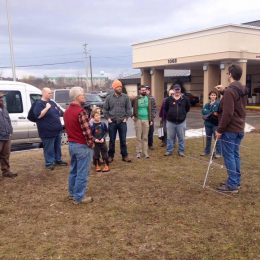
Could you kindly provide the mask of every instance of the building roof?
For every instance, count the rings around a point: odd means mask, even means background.
[[[247,25],[252,26],[260,27],[260,20],[255,20],[257,21],[246,22],[248,23],[243,23],[243,25]]]
[[[164,70],[164,77],[186,77],[190,76],[190,70]],[[137,73],[135,74],[134,74],[124,77],[121,78],[122,80],[127,79],[140,79],[141,77],[141,73]]]

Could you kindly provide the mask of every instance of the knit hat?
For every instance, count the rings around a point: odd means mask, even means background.
[[[115,89],[119,87],[122,87],[122,85],[121,81],[117,80],[114,80],[112,84],[112,88]]]

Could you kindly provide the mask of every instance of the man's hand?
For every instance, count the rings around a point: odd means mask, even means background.
[[[127,121],[126,117],[123,121],[125,124]]]
[[[51,108],[51,104],[50,103],[46,103],[46,108],[49,110]]]
[[[215,133],[217,141],[218,140],[221,138],[222,134],[216,131]]]
[[[153,121],[150,121],[150,126],[154,125],[153,124]]]
[[[100,143],[104,143],[104,138],[101,138],[103,139],[100,139],[99,143],[100,141]]]
[[[108,123],[112,123],[112,121],[109,117],[108,119]]]
[[[224,91],[226,87],[225,87],[222,85],[218,85],[214,87],[216,88],[216,89],[221,92],[222,91]]]
[[[99,139],[95,139],[95,141],[96,143],[100,143],[100,140]]]

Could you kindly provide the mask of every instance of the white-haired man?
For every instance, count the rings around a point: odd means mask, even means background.
[[[55,166],[59,165],[60,166],[65,166],[68,164],[62,160],[61,149],[61,137],[62,125],[60,119],[60,110],[56,103],[51,100],[52,95],[52,91],[48,88],[42,88],[42,96],[41,100],[37,101],[34,108],[33,112],[37,118],[36,122],[39,134],[43,144],[43,148],[45,161],[45,167],[49,170],[53,170]]]
[[[65,126],[68,136],[69,146],[69,151],[71,159],[70,173],[68,181],[69,197],[75,204],[86,203],[93,201],[91,197],[85,197],[88,181],[88,176],[90,171],[91,163],[93,156],[93,152],[94,142],[89,123],[89,118],[86,112],[82,106],[85,101],[85,97],[83,89],[80,87],[72,87],[69,94],[72,101],[67,109],[64,114],[64,118]]]

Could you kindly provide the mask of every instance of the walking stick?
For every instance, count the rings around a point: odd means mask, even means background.
[[[216,137],[216,140],[215,140],[211,155],[207,170],[204,180],[203,187],[204,190],[206,183],[207,179],[211,164],[212,164],[213,160],[212,161],[215,150],[217,141],[218,141]]]

